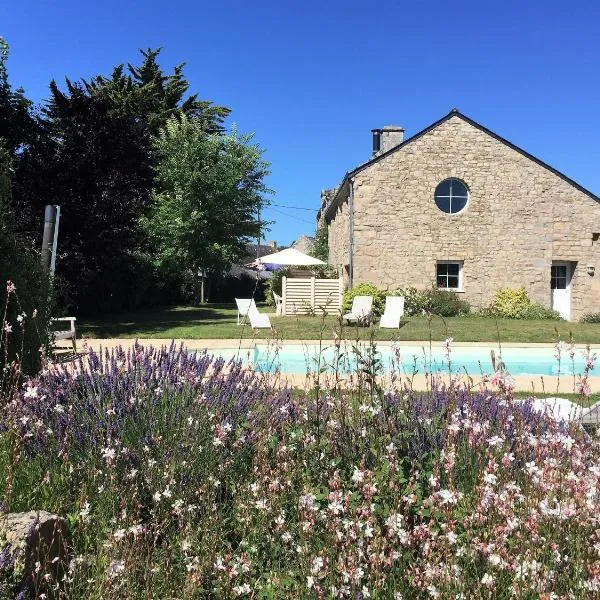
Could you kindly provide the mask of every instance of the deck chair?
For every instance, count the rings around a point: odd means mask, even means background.
[[[253,304],[255,306],[254,299],[243,299],[235,298],[236,305],[238,310],[237,317],[237,324],[239,325],[245,323],[247,319],[250,308]]]
[[[254,299],[239,299],[235,299],[238,310],[237,321],[238,325],[245,323],[248,318],[253,329],[260,328],[272,328],[268,315],[260,313],[257,308]]]
[[[77,354],[76,343],[76,334],[75,325],[76,317],[63,317],[59,318],[52,318],[51,321],[52,323],[61,322],[69,322],[70,324],[69,329],[62,329],[53,331],[52,334],[55,341],[66,340],[70,340],[74,353]]]
[[[380,321],[380,328],[399,328],[401,319],[404,314],[404,296],[386,296],[386,300],[385,309]]]
[[[250,324],[253,329],[265,328],[272,329],[272,326],[268,315],[263,313],[259,312],[253,300],[249,309],[247,315],[250,321]]]
[[[351,323],[355,322],[362,325],[370,323],[372,319],[372,306],[373,300],[372,296],[354,296],[352,307],[350,312],[343,315],[343,321]]]
[[[276,315],[279,316],[282,314],[282,297],[274,291],[272,292],[275,303],[276,309]]]

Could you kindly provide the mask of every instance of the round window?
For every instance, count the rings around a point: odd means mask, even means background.
[[[448,178],[437,185],[434,196],[437,207],[442,211],[449,214],[453,214],[461,212],[465,207],[468,201],[468,188],[461,180],[453,178]]]

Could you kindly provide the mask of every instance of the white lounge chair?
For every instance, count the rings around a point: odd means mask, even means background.
[[[237,320],[238,325],[242,324],[246,321],[251,305],[255,305],[254,299],[244,299],[234,298],[238,309]]]
[[[75,354],[77,353],[76,344],[76,334],[75,325],[76,317],[62,317],[60,318],[53,318],[50,320],[54,323],[57,322],[69,322],[70,324],[69,329],[64,329],[53,331],[52,333],[54,341],[67,340],[71,340],[72,349]]]
[[[404,296],[386,296],[386,300],[385,309],[380,321],[380,328],[399,328],[401,319],[404,314]]]
[[[280,295],[273,291],[273,297],[275,302],[276,310],[276,315],[279,316],[282,314],[282,298]]]
[[[248,318],[253,329],[264,328],[272,329],[272,326],[268,315],[259,312],[254,300],[255,299],[239,299],[235,299],[238,310],[238,325],[245,322],[245,319]]]
[[[372,306],[373,300],[372,296],[354,296],[352,307],[350,312],[343,315],[343,321],[350,322],[350,323],[355,322],[359,324],[368,324],[372,319]]]

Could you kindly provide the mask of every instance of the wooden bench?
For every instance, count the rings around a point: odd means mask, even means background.
[[[76,344],[76,334],[75,325],[76,317],[63,317],[59,318],[51,318],[52,323],[59,322],[70,322],[70,329],[62,329],[54,331],[53,332],[54,341],[67,340],[71,340],[72,347],[75,354],[77,353]]]

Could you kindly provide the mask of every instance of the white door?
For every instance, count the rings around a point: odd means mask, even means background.
[[[570,264],[566,262],[553,262],[551,268],[551,307],[555,310],[566,320],[570,318],[571,272]]]

